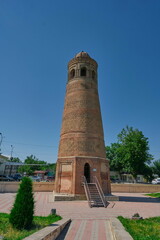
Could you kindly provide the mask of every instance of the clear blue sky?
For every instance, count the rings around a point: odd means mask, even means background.
[[[67,62],[81,51],[86,51],[99,63],[99,92],[105,139],[106,146],[116,141],[118,133],[127,125],[137,128],[143,132],[145,136],[149,138],[150,152],[156,159],[160,158],[160,37],[160,0],[98,0],[65,1],[51,0],[0,0],[0,131],[3,135],[2,154],[10,155],[11,145],[14,145],[13,156],[23,160],[26,156],[33,154],[38,158],[50,162],[56,162],[64,102],[67,73]]]

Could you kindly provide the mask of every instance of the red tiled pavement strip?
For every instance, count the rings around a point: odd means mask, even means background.
[[[75,239],[75,237],[79,235],[80,231],[78,230],[81,230],[82,226],[83,223],[83,226],[86,221],[82,220],[75,220],[72,222],[66,237],[65,240]]]
[[[86,224],[86,227],[83,233],[82,238],[83,239],[91,239],[91,230],[93,226],[93,220],[90,221],[89,219]]]
[[[111,233],[110,224],[109,220],[73,220],[72,222],[65,238],[65,240],[88,240],[93,239],[106,240],[113,240],[112,234]]]

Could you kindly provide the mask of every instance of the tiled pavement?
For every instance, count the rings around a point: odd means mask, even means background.
[[[111,230],[110,221],[108,220],[91,220],[87,219],[83,220],[84,219],[78,220],[80,219],[76,219],[72,221],[66,236],[65,235],[65,240],[87,240],[93,239],[106,240],[114,240]],[[64,239],[64,237],[59,237],[59,239],[57,240]]]
[[[160,201],[147,197],[143,194],[125,193],[117,193],[113,195],[121,196],[120,201],[116,202],[110,202],[107,208],[89,208],[87,201],[80,201],[52,202],[52,193],[46,192],[37,192],[34,194],[35,198],[35,215],[42,216],[46,216],[50,213],[52,208],[56,209],[57,213],[63,217],[68,217],[73,220],[70,227],[68,232],[65,238],[66,240],[79,239],[83,240],[96,239],[101,239],[99,240],[108,239],[112,239],[112,237],[108,235],[110,226],[109,221],[111,219],[121,215],[121,216],[130,217],[135,213],[138,212],[141,216],[145,218],[149,217],[160,216]],[[0,193],[0,212],[4,212],[9,213],[14,201],[15,195],[17,194],[11,193]]]

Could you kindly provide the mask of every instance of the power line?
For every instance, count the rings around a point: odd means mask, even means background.
[[[22,145],[34,146],[41,147],[46,147],[53,148],[57,148],[57,146],[45,145],[32,144],[26,143],[19,143],[15,142],[3,141],[6,143],[10,143]]]
[[[5,146],[4,143],[2,145],[4,150],[9,154],[10,154],[10,150],[7,149],[9,148]]]

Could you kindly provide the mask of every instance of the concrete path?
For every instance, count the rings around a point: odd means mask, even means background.
[[[118,216],[131,217],[133,214],[138,212],[143,218],[158,216],[160,216],[160,200],[148,197],[143,194],[125,193],[119,193],[113,194],[120,196],[120,202],[111,202],[106,209],[101,207],[97,208],[89,208],[87,201],[59,202],[53,202],[52,193],[46,192],[37,192],[34,194],[35,198],[35,215],[42,216],[46,216],[50,214],[52,208],[56,209],[57,213],[63,217],[68,217],[73,220],[65,237],[66,240],[82,239],[81,240],[97,239],[104,240],[102,239],[112,240],[114,239],[111,231],[110,230],[110,224],[113,219]],[[9,213],[14,201],[16,194],[12,193],[0,193],[0,212],[4,212]]]

